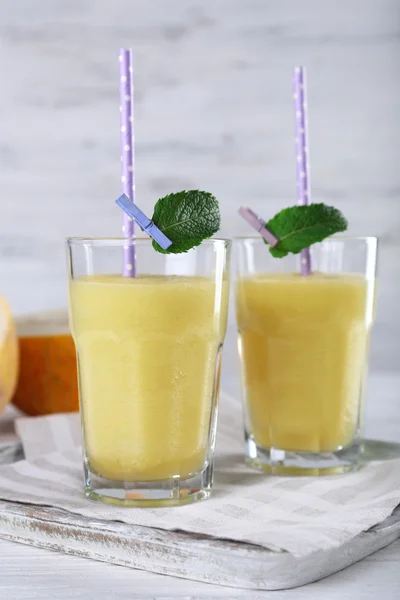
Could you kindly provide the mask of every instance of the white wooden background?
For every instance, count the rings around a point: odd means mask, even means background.
[[[295,187],[291,76],[292,65],[303,62],[308,68],[313,199],[336,204],[350,218],[350,233],[381,236],[378,318],[372,345],[373,367],[395,369],[399,367],[400,335],[400,169],[400,37],[399,0],[152,0],[0,0],[0,291],[8,295],[17,313],[66,304],[63,238],[70,235],[119,235],[120,217],[113,203],[120,190],[119,173],[118,47],[133,46],[135,56],[138,201],[148,212],[157,198],[169,191],[197,187],[213,191],[221,201],[224,235],[249,232],[236,213],[241,203],[248,203],[267,217],[294,200]]]

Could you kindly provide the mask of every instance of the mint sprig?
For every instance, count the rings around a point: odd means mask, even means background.
[[[326,238],[336,233],[341,232],[346,230],[348,225],[347,221],[341,212],[334,207],[326,205],[322,203],[289,207],[282,210],[273,217],[266,225],[280,240],[274,248],[270,248],[270,252],[272,256],[279,258],[285,257],[289,253],[298,254],[302,250],[314,244],[322,241]]]
[[[153,248],[161,253],[184,253],[196,246],[200,245],[203,240],[209,238],[220,229],[220,214],[218,202],[214,196],[210,193],[198,190],[190,190],[170,194],[158,200],[155,206],[152,221],[173,243],[166,251],[153,240]]]

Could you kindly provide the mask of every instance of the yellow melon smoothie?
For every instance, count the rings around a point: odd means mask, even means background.
[[[215,284],[206,278],[186,277],[139,277],[133,279],[116,275],[87,277],[73,281],[70,288],[73,332],[78,358],[83,417],[86,422],[86,446],[91,468],[106,478],[144,481],[164,479],[178,476],[184,478],[201,471],[205,464],[211,411],[216,374],[216,360],[224,334],[225,316],[214,314]]]
[[[182,482],[192,478],[198,491],[203,471],[211,467],[214,438],[221,349],[225,335],[229,292],[227,276],[221,274],[208,275],[139,274],[134,278],[113,274],[77,276],[70,283],[70,322],[77,353],[80,398],[87,468],[92,480],[107,487],[123,482],[125,500],[143,498],[140,487],[166,481],[164,499],[171,499],[171,481]],[[190,486],[177,490],[180,498],[190,493]],[[149,242],[147,251],[156,255]],[[225,243],[220,241],[222,253]],[[139,256],[143,250],[139,243]],[[166,259],[159,255],[161,262]]]
[[[313,271],[308,277],[292,271],[263,272],[260,267],[260,271],[252,274],[243,273],[238,277],[236,291],[237,318],[242,374],[249,462],[255,466],[279,472],[295,472],[297,467],[307,469],[307,464],[297,459],[302,454],[309,457],[308,468],[351,468],[351,461],[340,461],[343,453],[358,454],[363,385],[366,368],[369,331],[372,323],[373,289],[373,278],[360,273]],[[315,249],[314,264],[323,263],[335,243],[331,240]],[[289,268],[285,259],[269,259],[281,261],[278,266]],[[363,241],[353,243],[361,252]],[[295,262],[293,255],[289,260]]]
[[[340,473],[357,468],[362,448],[360,433],[364,376],[366,372],[368,339],[373,316],[377,239],[367,237],[341,237],[334,235],[348,230],[348,221],[339,209],[321,202],[311,203],[309,160],[307,79],[305,66],[298,65],[293,68],[293,97],[296,161],[296,205],[285,207],[266,221],[248,207],[243,206],[238,210],[241,217],[260,235],[256,238],[238,238],[237,243],[237,286],[236,303],[245,419],[246,461],[252,466],[272,473],[314,475]]]

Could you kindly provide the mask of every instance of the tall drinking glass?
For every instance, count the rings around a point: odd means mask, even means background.
[[[178,505],[209,497],[213,478],[213,464],[221,354],[226,328],[229,291],[229,267],[230,241],[214,239],[207,241],[186,254],[177,255],[156,253],[149,239],[70,239],[67,243],[69,263],[70,326],[77,352],[80,404],[83,433],[85,486],[87,497],[117,504],[136,506]],[[134,244],[138,276],[134,278],[121,276],[122,252],[126,244]]]
[[[277,474],[329,474],[349,471],[357,466],[362,445],[360,434],[364,380],[367,368],[368,337],[373,320],[377,242],[375,238],[333,237],[311,248],[312,274],[307,276],[300,275],[300,256],[290,255],[282,259],[273,258],[261,238],[241,238],[236,241],[237,267],[236,301],[245,421],[246,461],[250,466]]]

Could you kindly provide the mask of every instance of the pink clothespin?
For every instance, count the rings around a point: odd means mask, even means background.
[[[248,207],[241,207],[238,211],[241,217],[245,219],[268,243],[272,248],[276,246],[279,242],[279,238],[272,233],[266,226],[266,222],[262,219]]]

